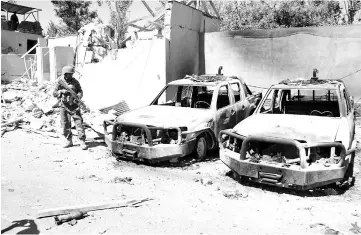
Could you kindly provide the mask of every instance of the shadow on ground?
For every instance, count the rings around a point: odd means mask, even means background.
[[[156,162],[150,162],[146,160],[142,161],[133,160],[125,158],[123,158],[119,155],[111,152],[109,150],[109,153],[110,157],[114,157],[118,162],[121,162],[134,163],[138,165],[148,166],[158,168],[156,167],[167,168],[185,168],[193,166],[195,164],[203,162],[214,162],[218,160],[219,160],[219,152],[214,150],[215,151],[210,151],[206,158],[200,160],[195,158],[193,154],[180,158],[179,157],[177,162],[166,161]]]
[[[87,141],[86,143],[88,147],[88,149],[95,148],[99,146],[106,146],[105,142],[101,141]]]
[[[25,228],[16,234],[39,234],[40,232],[34,220],[24,219],[25,220],[14,221],[12,222],[13,224],[6,228],[2,230],[1,229],[1,234],[5,233],[9,231],[12,233],[14,233],[10,231],[12,230],[19,227],[23,227]]]

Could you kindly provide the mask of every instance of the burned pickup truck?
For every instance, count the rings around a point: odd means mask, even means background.
[[[160,93],[149,106],[127,112],[118,117],[115,121],[104,121],[105,140],[109,149],[119,157],[142,161],[146,160],[151,163],[181,157],[194,153],[196,158],[202,159],[206,156],[207,150],[218,148],[218,134],[221,130],[233,127],[252,113],[261,99],[261,92],[254,96],[241,78],[218,75],[193,75],[169,83]]]
[[[300,79],[291,81],[287,80],[271,87],[263,98],[253,115],[231,129],[220,131],[220,158],[231,170],[246,180],[283,187],[304,190],[353,179],[353,165],[356,143],[354,139],[355,129],[353,99],[348,93],[342,81],[334,80],[320,80],[313,78],[308,80]]]

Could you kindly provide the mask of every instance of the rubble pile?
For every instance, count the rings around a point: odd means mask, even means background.
[[[56,103],[56,99],[52,95],[52,91],[54,88],[54,84],[49,83],[39,86],[34,81],[23,78],[12,81],[10,84],[3,84],[2,87],[2,125],[15,120],[22,119],[18,122],[28,124],[31,129],[55,132],[56,129],[55,124],[54,109],[52,106]]]
[[[60,134],[60,129],[59,110],[57,106],[58,101],[53,95],[55,84],[54,82],[50,82],[39,85],[31,79],[21,78],[6,84],[2,82],[2,88],[1,100],[2,110],[1,121],[2,127],[12,126],[17,122],[21,128],[38,133],[47,133],[52,132]],[[97,111],[91,111],[83,114],[84,123],[85,127],[88,127],[93,130],[96,134],[94,137],[102,135],[103,131],[102,126],[105,119],[111,120],[116,118],[115,110],[109,110],[108,113]]]

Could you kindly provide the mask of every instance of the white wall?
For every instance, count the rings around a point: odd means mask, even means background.
[[[37,72],[38,76],[37,78],[39,83],[41,83],[44,81],[50,81],[50,65],[49,48],[47,47],[38,47],[37,49],[36,47],[36,51],[37,57],[36,55],[37,61]]]
[[[151,40],[138,41],[131,49],[118,49],[117,60],[105,60],[100,63],[93,63],[85,64],[80,81],[84,91],[84,100],[92,109],[98,109],[108,107],[121,101],[125,100],[128,105],[131,109],[138,108],[149,104],[156,96],[166,84],[165,73],[165,39],[155,39]]]
[[[76,47],[77,36],[75,35],[70,35],[68,36],[52,38],[49,38],[48,41],[48,47],[62,46],[65,47],[69,46],[69,45],[74,48]]]
[[[13,54],[4,54],[6,55],[1,55],[1,80],[5,80],[10,81],[19,77],[23,75],[26,71],[24,61],[25,60],[21,59],[21,55]],[[25,57],[27,58],[25,59],[33,58],[34,60],[35,56],[33,55],[29,55]],[[27,68],[29,68],[29,64],[27,61]]]
[[[55,47],[50,48],[49,56],[50,60],[50,81],[54,81],[58,78],[57,77],[61,75],[62,68],[65,66],[74,64],[73,63],[73,58],[74,54],[73,49],[72,47],[60,47],[57,46]]]
[[[1,30],[1,47],[4,48],[2,47],[8,48],[9,46],[13,48],[15,54],[23,54],[27,52],[29,48],[27,48],[27,40],[38,40],[38,38],[42,38],[42,36],[34,34],[24,33],[11,31],[5,30]]]

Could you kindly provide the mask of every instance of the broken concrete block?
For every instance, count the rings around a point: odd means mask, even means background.
[[[32,129],[38,130],[41,129],[44,124],[44,120],[42,119],[36,118],[32,116],[29,118],[30,124],[29,128],[30,127]]]
[[[35,107],[36,109],[36,104],[33,103],[30,99],[26,99],[22,104],[22,105],[26,112],[27,111],[32,111]]]
[[[33,109],[32,112],[32,116],[36,118],[41,118],[41,117],[43,113],[43,112],[39,107],[38,109],[37,107]]]
[[[48,99],[44,102],[42,102],[38,105],[41,110],[45,113],[47,113],[53,110],[53,106],[57,103],[57,99],[52,97]]]
[[[201,181],[202,184],[205,185],[212,185],[213,183],[213,181],[211,179],[207,178],[202,178]]]
[[[23,98],[21,97],[23,96],[18,93],[10,91],[7,91],[3,93],[3,97],[6,101],[8,100],[10,101],[19,99]]]
[[[238,190],[230,190],[228,191],[223,191],[223,196],[228,198],[231,199],[246,198],[248,197],[248,194],[244,192],[243,193]]]

